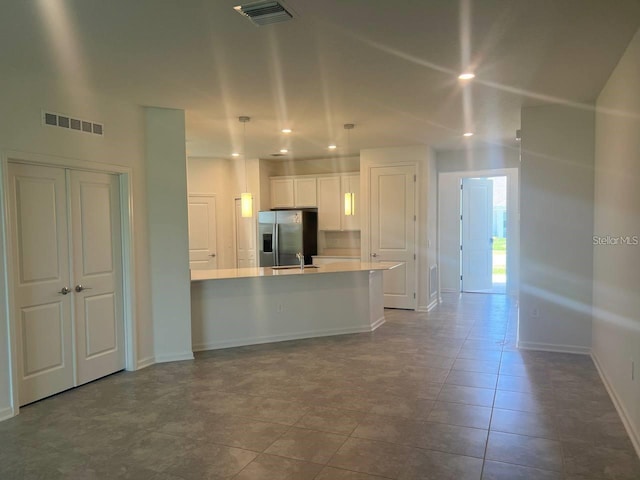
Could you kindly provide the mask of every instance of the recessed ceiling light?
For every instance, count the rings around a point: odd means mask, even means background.
[[[475,74],[474,74],[470,72],[466,72],[461,74],[457,77],[461,80],[469,80],[475,78]]]
[[[288,128],[285,128],[281,130],[283,134],[284,133],[287,134],[292,133],[292,129]]]
[[[328,148],[328,149],[333,150],[337,148],[337,146],[332,144],[333,145],[329,145]]]
[[[280,153],[288,153],[288,149],[280,149]]]
[[[462,135],[465,137],[470,137],[474,135],[474,133],[472,132],[467,132]]]
[[[234,151],[231,155],[234,157],[239,157],[240,155],[239,153],[235,152]]]

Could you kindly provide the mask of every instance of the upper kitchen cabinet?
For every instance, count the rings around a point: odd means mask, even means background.
[[[294,185],[294,207],[317,207],[317,183],[315,177],[302,177],[293,179]]]
[[[341,216],[343,213],[343,204],[341,200],[341,176],[328,176],[317,178],[318,200],[318,230],[341,230]]]
[[[270,178],[271,194],[271,208],[305,208],[317,206],[316,177],[285,177],[281,178]]]
[[[271,208],[281,208],[294,207],[294,183],[292,178],[276,178],[278,179],[271,178]]]
[[[339,231],[360,230],[359,210],[360,194],[360,189],[359,174],[346,174],[340,175],[321,177],[317,177],[318,193],[318,230]],[[345,215],[345,193],[353,193],[354,203],[354,215]]]

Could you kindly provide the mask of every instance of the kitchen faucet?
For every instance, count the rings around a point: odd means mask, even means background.
[[[300,266],[301,270],[304,270],[304,257],[301,252],[297,252],[296,255],[297,258],[300,262]]]

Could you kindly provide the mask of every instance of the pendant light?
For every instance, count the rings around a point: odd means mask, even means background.
[[[247,178],[246,149],[246,123],[250,121],[250,116],[241,116],[237,119],[243,124],[243,148],[242,152],[243,158],[244,182],[244,191],[241,195],[241,217],[245,218],[249,218],[253,216],[253,199],[252,194],[248,192]]]
[[[355,216],[355,192],[345,192],[344,197],[344,212],[345,216]],[[350,143],[349,142],[349,131],[355,128],[355,124],[344,124],[344,129],[346,130],[347,134],[346,151],[349,152]]]

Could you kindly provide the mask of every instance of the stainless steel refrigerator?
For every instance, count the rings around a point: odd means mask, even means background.
[[[295,254],[299,252],[303,254],[305,264],[312,264],[312,255],[317,255],[317,229],[318,223],[316,210],[278,210],[276,211],[261,211],[258,215],[259,264],[261,267],[291,265],[300,264]]]

